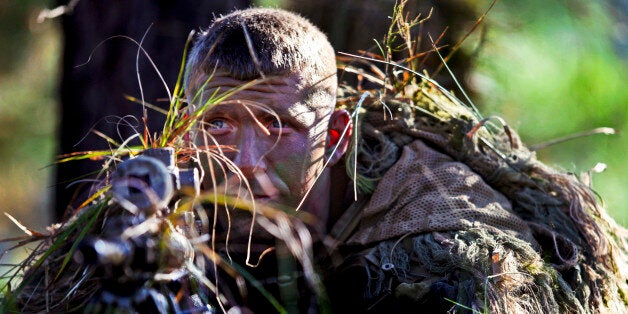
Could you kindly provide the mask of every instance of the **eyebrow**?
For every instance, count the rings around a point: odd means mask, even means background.
[[[327,89],[318,85],[322,82],[317,83],[300,89],[298,94],[301,103],[310,111],[317,113],[322,109],[328,109],[333,110],[334,104],[325,105],[316,100],[317,97],[323,97],[326,101],[328,97],[324,97],[323,94],[331,94]],[[251,93],[269,94],[267,93],[283,93],[288,94],[282,90],[296,85],[286,82],[285,77],[281,76],[269,76],[258,83],[249,86],[244,90]],[[256,80],[253,80],[244,82],[226,75],[227,76],[220,75],[222,82],[218,85],[214,79],[209,79],[203,89],[202,94],[203,97],[208,97],[212,95],[218,90],[218,95],[229,92],[230,90],[238,88],[245,84]],[[238,92],[234,92],[234,96],[238,94]]]
[[[282,121],[286,121],[302,128],[307,128],[316,124],[316,110],[312,110],[309,106],[302,104],[302,107],[308,110],[297,110],[299,111],[290,110],[293,106],[286,108],[273,108],[261,103],[256,104],[254,101],[240,100],[227,100],[216,105],[208,110],[207,110],[206,115],[215,116],[224,115],[229,116],[232,112],[231,106],[247,106],[254,114],[258,114],[261,118],[266,119],[271,117],[278,118]],[[313,119],[300,119],[299,116],[303,116],[305,114],[312,114],[314,115]]]

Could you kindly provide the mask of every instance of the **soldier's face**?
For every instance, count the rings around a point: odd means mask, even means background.
[[[329,188],[329,177],[325,166],[326,156],[326,140],[328,136],[333,104],[318,104],[314,106],[303,99],[305,83],[299,75],[294,74],[270,79],[238,92],[224,101],[208,110],[203,119],[202,131],[197,138],[197,145],[216,144],[233,147],[233,150],[225,150],[225,156],[234,163],[249,182],[255,202],[269,203],[294,209],[306,198],[302,208],[325,220],[327,215]],[[203,93],[205,100],[219,88],[219,93],[241,86],[247,82],[216,73],[205,87]],[[208,77],[200,77],[196,82],[204,82]],[[241,185],[241,181],[229,184]],[[206,189],[209,183],[205,180]]]

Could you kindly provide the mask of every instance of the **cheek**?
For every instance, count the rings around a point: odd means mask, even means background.
[[[202,185],[205,190],[212,189],[215,184],[219,185],[226,180],[228,176],[232,175],[232,173],[226,172],[227,167],[223,163],[217,160],[221,160],[215,157],[217,153],[211,152],[213,153],[200,153],[200,162],[203,172]]]
[[[290,179],[294,181],[294,179],[301,176],[306,168],[305,164],[305,160],[308,159],[306,154],[302,152],[300,153],[292,150],[281,155],[281,158],[277,158],[274,163],[274,167],[277,174],[281,177],[286,179]]]
[[[316,175],[320,167],[322,159],[315,155],[319,149],[311,150],[304,146],[299,147],[295,146],[291,146],[290,148],[282,149],[282,153],[278,151],[274,156],[273,166],[276,173],[288,186],[292,191],[300,190],[307,187]]]

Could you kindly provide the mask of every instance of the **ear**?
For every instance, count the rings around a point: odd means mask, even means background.
[[[338,109],[333,112],[330,118],[329,125],[327,132],[326,151],[326,157],[329,161],[328,166],[333,166],[338,162],[347,150],[350,140],[352,132],[352,126],[350,114],[345,109]]]

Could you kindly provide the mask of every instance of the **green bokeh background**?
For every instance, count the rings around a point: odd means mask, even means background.
[[[545,0],[516,1],[505,0],[497,3],[489,15],[484,26],[467,40],[464,48],[475,55],[476,69],[466,80],[476,96],[474,100],[484,114],[502,116],[519,131],[526,143],[533,144],[580,131],[606,126],[622,131],[628,130],[628,88],[624,88],[628,80],[628,23],[619,2],[604,2]],[[61,38],[59,21],[54,20],[39,24],[34,21],[40,9],[53,4],[40,0],[0,0],[0,175],[0,211],[9,213],[34,229],[42,230],[49,224],[52,171],[50,165],[54,160],[55,134],[59,104],[56,97],[56,85],[59,79],[60,42]],[[606,203],[610,213],[621,224],[628,225],[627,197],[625,190],[628,183],[628,164],[625,160],[628,146],[625,133],[612,136],[596,135],[547,148],[539,152],[539,157],[550,164],[575,173],[583,172],[601,162],[608,165],[606,172],[594,176],[594,186]],[[20,231],[6,217],[0,215],[0,239]],[[490,5],[490,1],[473,1],[479,12]]]
[[[575,140],[539,151],[538,157],[549,164],[577,174],[591,169],[599,162],[607,164],[607,171],[593,176],[593,187],[600,194],[612,216],[624,226],[628,225],[627,201],[628,165],[626,158],[628,143],[625,133],[628,129],[628,22],[626,15],[627,1],[614,3],[602,1],[511,1],[500,1],[488,17],[489,28],[471,82],[480,95],[478,102],[485,115],[494,114],[502,116],[519,131],[524,141],[531,145],[551,139],[603,126],[615,128],[621,133],[611,136],[599,135]]]

